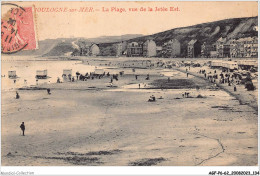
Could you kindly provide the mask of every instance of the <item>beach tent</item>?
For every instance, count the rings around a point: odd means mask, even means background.
[[[222,67],[223,66],[222,61],[223,60],[216,60],[211,62],[211,67]]]
[[[37,70],[36,73],[36,78],[41,79],[46,79],[47,77],[47,70]]]
[[[16,78],[17,77],[16,72],[17,71],[8,71],[8,77],[11,78]]]
[[[256,60],[240,60],[239,62],[238,60],[238,65],[251,66],[257,66],[258,65]]]
[[[232,70],[238,69],[238,64],[236,62],[232,61],[223,61],[222,64],[222,68]]]
[[[228,67],[231,71],[232,70],[238,69],[238,64],[235,62],[230,61],[229,63],[228,61]]]

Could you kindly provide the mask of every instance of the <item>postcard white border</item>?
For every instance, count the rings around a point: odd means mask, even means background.
[[[255,171],[259,171],[259,163],[260,159],[259,150],[259,135],[260,127],[258,122],[258,166],[149,166],[147,167],[143,166],[139,167],[133,166],[113,166],[109,167],[99,166],[64,166],[60,167],[54,166],[31,166],[2,166],[0,161],[0,169],[1,173],[10,173],[6,175],[31,175],[30,172],[34,172],[32,175],[93,175],[109,175],[113,176],[118,175],[151,175],[149,176],[158,175],[209,175],[208,173],[211,171],[229,171],[230,174],[233,171],[248,171],[252,172]],[[259,10],[260,4],[258,0],[228,0],[231,1],[241,1],[258,2],[258,15],[259,17]],[[90,0],[93,1],[133,1],[131,0]],[[175,0],[148,0],[151,1],[177,1]],[[229,1],[227,0],[206,0],[209,1]],[[258,51],[260,51],[260,43],[258,39]],[[56,1],[54,0],[40,0],[43,1]],[[75,0],[61,0],[64,1],[77,1]],[[258,76],[258,87],[259,85],[260,79]],[[258,104],[260,97],[258,93]],[[24,1],[33,1],[31,0],[21,0]],[[190,0],[180,0],[183,1],[192,1]],[[204,1],[202,0],[192,0],[195,1]],[[0,117],[0,126],[2,125]],[[258,17],[258,25],[260,21]],[[1,62],[0,64],[0,72],[1,70]],[[144,1],[142,0],[134,0],[137,1]],[[258,37],[260,33],[258,30]],[[258,74],[260,70],[258,67]],[[1,155],[1,148],[0,150],[0,157]],[[13,1],[11,0],[4,0],[7,1]],[[260,109],[258,105],[258,110]],[[1,113],[1,106],[0,111]],[[259,113],[258,118],[259,120]],[[1,7],[0,10],[1,13]],[[1,54],[0,57],[1,60]],[[1,91],[0,94],[1,97]],[[1,98],[0,101],[1,104]],[[0,137],[1,140],[1,134]]]

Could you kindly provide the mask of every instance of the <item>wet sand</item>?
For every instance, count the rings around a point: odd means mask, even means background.
[[[201,165],[212,166],[257,165],[258,149],[257,112],[247,105],[240,104],[238,100],[224,91],[217,89],[212,89],[209,82],[200,78],[191,76],[187,79],[185,74],[177,71],[159,68],[145,69],[137,69],[133,74],[131,68],[115,68],[116,71],[124,69],[126,74],[119,78],[119,82],[114,81],[113,87],[109,87],[110,77],[85,81],[80,81],[71,83],[49,84],[36,86],[44,90],[19,90],[21,98],[18,100],[14,99],[15,91],[2,91],[2,165],[9,166],[36,166],[40,165],[49,166],[83,165],[92,166],[158,165],[169,166],[194,166]],[[178,89],[161,88],[156,84],[157,80],[168,81],[170,71],[170,81],[182,79],[192,83],[190,88],[184,85]],[[25,136],[21,136],[19,125],[24,120],[26,127]],[[152,94],[157,98],[156,103],[147,101]],[[92,60],[92,64],[100,65],[108,61],[96,61]],[[183,98],[182,95],[185,91],[190,93],[190,98]],[[51,95],[47,94],[46,88],[51,88]],[[137,72],[140,76],[138,80],[134,79]],[[150,80],[144,80],[149,72]],[[193,89],[197,84],[200,88],[199,90]],[[137,87],[140,82],[141,88]],[[199,94],[202,98],[197,98]]]

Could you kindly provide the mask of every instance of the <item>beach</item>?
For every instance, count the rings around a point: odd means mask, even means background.
[[[201,77],[197,72],[199,68],[191,68],[190,75],[186,77],[185,68],[167,68],[160,66],[159,59],[142,58],[137,62],[138,58],[83,58],[83,65],[101,68],[112,75],[124,71],[123,75],[118,77],[118,81],[114,80],[111,86],[111,76],[105,76],[84,81],[76,80],[72,82],[55,83],[56,77],[53,76],[53,82],[48,82],[36,85],[24,85],[9,89],[2,90],[2,166],[72,166],[76,165],[89,166],[148,166],[152,165],[163,166],[253,166],[257,165],[258,151],[258,117],[256,107],[258,90],[249,92],[240,87],[235,95],[231,94],[232,90],[227,91],[228,88],[218,86]],[[21,136],[20,123],[25,122],[25,136]],[[247,94],[251,94],[251,99],[243,101],[239,97],[248,97]],[[156,102],[147,102],[153,94],[156,98]],[[19,91],[20,99],[15,99],[15,91]],[[182,97],[185,92],[189,92],[189,98]],[[46,94],[49,87],[51,94]]]

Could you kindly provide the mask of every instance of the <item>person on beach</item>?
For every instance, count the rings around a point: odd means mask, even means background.
[[[47,88],[47,92],[49,96],[51,93],[50,92],[50,88]]]
[[[146,80],[149,80],[149,74],[147,74],[147,76]]]
[[[140,83],[139,85],[139,90],[140,88]]]
[[[187,79],[189,74],[190,73],[187,73]]]
[[[155,101],[156,100],[154,95],[153,95],[149,97],[151,98],[150,99],[153,101]]]
[[[16,80],[14,80],[14,83],[16,83]]]
[[[22,129],[23,136],[26,136],[24,134],[25,130],[25,126],[23,121],[21,125],[20,124],[21,131]]]
[[[76,75],[78,81],[80,74],[77,70]]]
[[[18,92],[16,92],[16,99],[19,99],[20,97]]]

